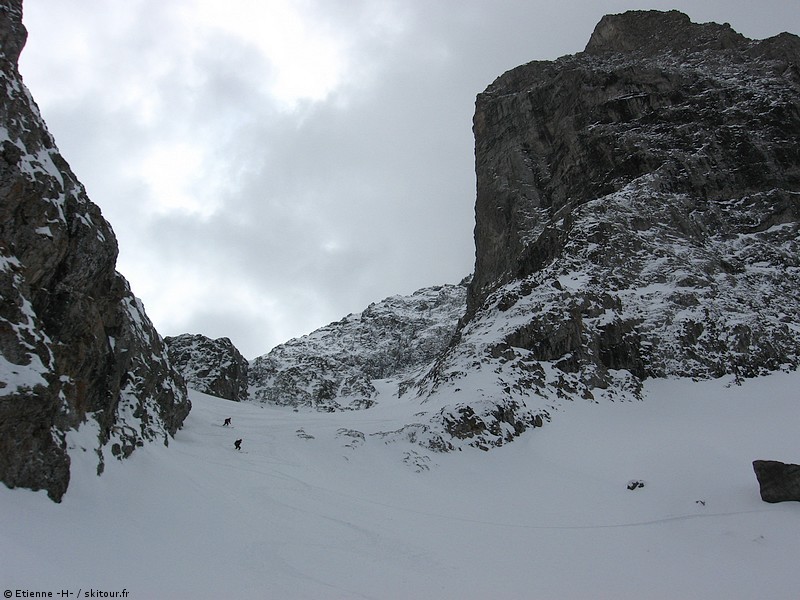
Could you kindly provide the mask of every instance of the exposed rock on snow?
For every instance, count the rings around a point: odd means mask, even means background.
[[[365,436],[363,432],[357,430],[345,428],[339,428],[336,433],[336,437],[342,440],[343,446],[353,449],[363,446],[365,442]]]
[[[188,387],[218,397],[235,401],[246,399],[248,384],[248,362],[228,338],[211,339],[199,334],[184,334],[177,336],[164,338],[170,359],[175,368],[183,377]]]
[[[549,62],[532,62],[505,73],[477,97],[474,121],[477,184],[475,273],[467,297],[468,308],[453,344],[418,383],[416,395],[438,413],[433,424],[478,446],[501,444],[547,416],[565,399],[631,399],[639,397],[642,380],[649,377],[749,377],[784,368],[796,368],[800,358],[800,144],[800,38],[786,33],[763,41],[748,40],[725,25],[695,24],[679,12],[636,11],[602,18],[584,52]]]
[[[430,362],[441,353],[450,341],[465,307],[466,281],[458,285],[445,285],[422,289],[409,296],[393,296],[372,304],[360,313],[350,315],[310,334],[278,346],[267,354],[252,361],[249,372],[250,398],[258,401],[297,407],[303,406],[325,411],[368,408],[373,405],[378,394],[374,380],[393,378],[399,381]]]
[[[315,436],[312,435],[307,433],[304,429],[305,428],[300,428],[296,430],[296,434],[298,438],[304,439],[308,440],[315,439]]]
[[[788,464],[777,461],[765,460],[755,460],[752,465],[760,487],[760,494],[763,501],[773,503],[788,501],[800,501],[800,464]]]
[[[18,71],[17,60],[26,40],[21,0],[11,0],[0,7],[0,77],[5,90],[0,99],[0,327],[0,479],[8,486],[47,490],[49,496],[58,502],[66,490],[70,479],[67,432],[82,426],[97,430],[94,446],[102,472],[105,448],[122,458],[149,439],[169,441],[191,409],[183,381],[171,368],[164,345],[124,278],[115,271],[117,244],[112,230],[58,151]]]
[[[412,450],[404,452],[403,461],[404,463],[418,473],[430,470],[431,460],[429,456],[420,454],[416,451]]]

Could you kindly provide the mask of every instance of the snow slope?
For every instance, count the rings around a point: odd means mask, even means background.
[[[44,493],[0,488],[0,579],[3,589],[41,591],[126,591],[133,600],[160,598],[615,598],[799,598],[800,590],[796,570],[800,547],[800,503],[772,505],[761,502],[750,461],[757,458],[799,462],[797,402],[800,372],[747,380],[739,387],[726,381],[651,380],[645,383],[643,402],[565,402],[558,419],[499,449],[425,454],[421,446],[369,435],[408,423],[411,403],[386,397],[369,410],[341,413],[294,412],[288,408],[231,402],[192,392],[193,410],[168,448],[148,443],[124,462],[107,460],[104,476],[96,477],[95,434],[87,427],[70,437],[73,481],[61,504],[54,504]],[[629,492],[627,482],[641,479],[646,486]],[[242,453],[232,449],[236,438],[243,438]],[[224,417],[232,417],[233,428],[222,427]]]

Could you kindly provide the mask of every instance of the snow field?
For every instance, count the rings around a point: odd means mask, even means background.
[[[169,448],[149,443],[122,463],[108,457],[103,477],[96,477],[91,428],[70,437],[73,481],[61,505],[53,504],[43,492],[0,489],[0,584],[5,589],[127,589],[134,600],[156,598],[615,598],[800,598],[796,566],[800,551],[800,503],[772,505],[761,502],[750,461],[760,458],[800,463],[798,440],[800,373],[778,373],[737,386],[725,381],[647,381],[644,402],[566,402],[549,423],[496,450],[436,454],[403,442],[388,444],[370,433],[395,429],[412,421],[420,405],[389,399],[366,411],[326,414],[235,403],[192,392],[194,408]],[[411,452],[429,456],[430,470],[418,472],[402,460]],[[644,487],[628,491],[628,481],[643,480]],[[342,433],[342,429],[363,431],[364,437]],[[225,417],[232,417],[233,428],[221,426]],[[242,452],[232,447],[242,437]]]

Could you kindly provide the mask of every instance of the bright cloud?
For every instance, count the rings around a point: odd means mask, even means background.
[[[204,155],[202,146],[194,145],[187,142],[158,145],[152,149],[142,162],[134,167],[146,184],[149,192],[150,211],[159,214],[175,211],[196,215],[202,218],[209,218],[219,207],[219,203],[205,193],[197,184],[204,179],[203,174]]]
[[[229,0],[225,2],[197,2],[186,5],[184,15],[189,27],[223,34],[253,46],[269,61],[273,74],[269,86],[270,95],[287,106],[293,106],[299,101],[306,100],[317,101],[324,100],[339,83],[347,66],[344,40],[324,24],[314,19],[314,4],[284,0]]]

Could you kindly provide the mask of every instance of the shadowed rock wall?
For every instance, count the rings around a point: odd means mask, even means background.
[[[0,7],[0,75],[3,92],[0,96],[0,345],[0,480],[10,487],[45,489],[53,500],[61,499],[69,483],[68,432],[89,422],[97,429],[98,472],[102,471],[106,451],[123,458],[147,440],[160,439],[167,444],[190,410],[184,383],[170,365],[163,342],[146,315],[142,304],[133,296],[126,280],[115,271],[117,245],[114,233],[58,151],[18,70],[17,60],[27,38],[22,22],[22,2],[6,1]]]

